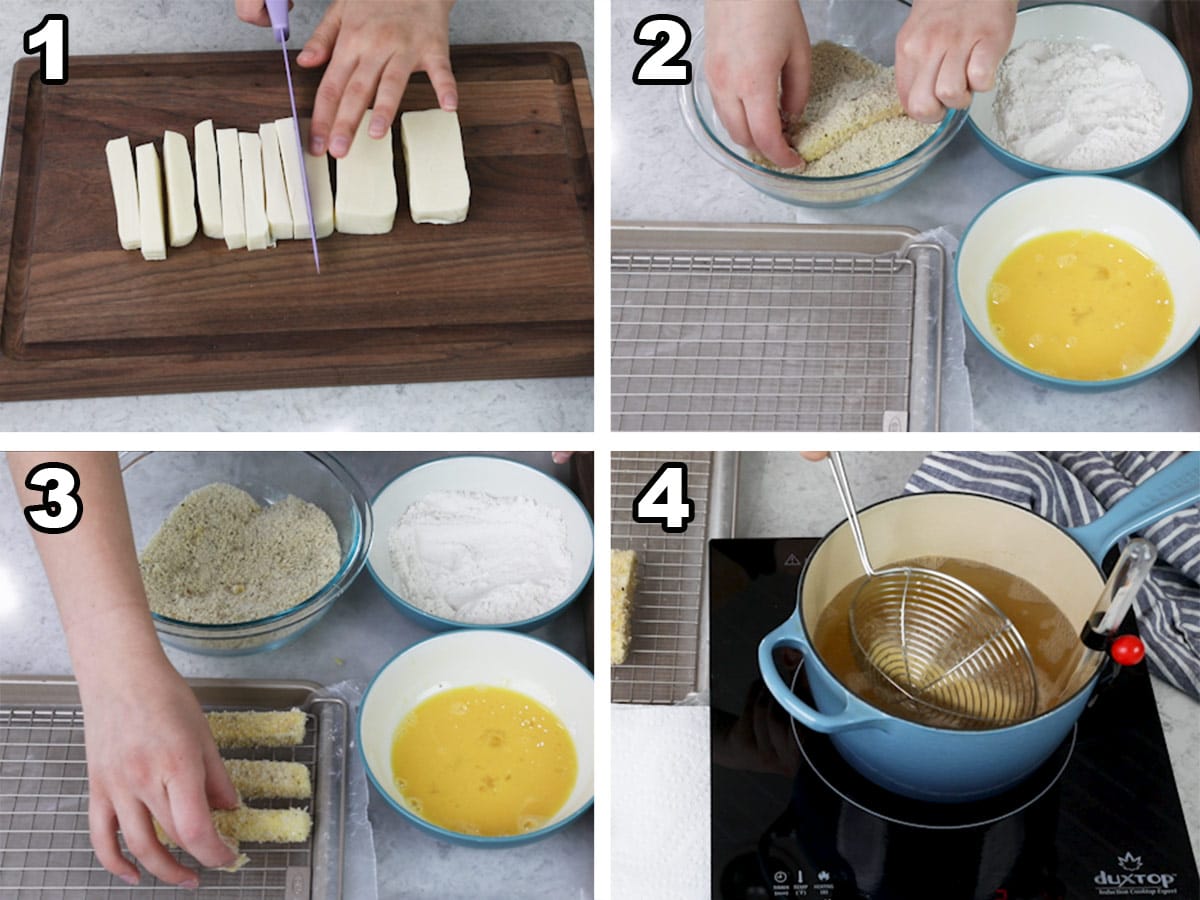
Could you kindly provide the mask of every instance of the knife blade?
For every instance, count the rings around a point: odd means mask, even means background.
[[[300,164],[300,172],[309,226],[314,263],[318,274],[320,274],[320,261],[314,222],[304,149],[301,136],[287,46],[287,41],[290,35],[289,20],[289,0],[264,0],[275,39],[281,44],[287,82],[295,138]]]

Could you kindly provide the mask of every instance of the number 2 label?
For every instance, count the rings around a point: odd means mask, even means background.
[[[29,472],[25,480],[25,487],[42,493],[42,503],[24,508],[24,516],[32,528],[47,534],[58,534],[70,531],[78,524],[83,512],[83,504],[78,492],[80,485],[78,473],[70,466],[63,463],[48,462],[38,465]]]
[[[46,14],[38,25],[24,33],[24,52],[28,54],[39,53],[41,58],[40,80],[45,84],[53,85],[66,84],[68,79],[67,49],[68,45],[67,29],[68,23],[67,16],[62,14]]]
[[[669,462],[663,464],[636,497],[633,503],[632,518],[637,523],[659,523],[664,531],[670,533],[684,533],[688,525],[695,517],[695,503],[687,496],[687,468],[684,463]]]
[[[681,58],[691,45],[691,35],[688,23],[675,15],[659,14],[645,17],[635,28],[634,42],[655,47],[639,60],[634,69],[632,79],[635,84],[643,85],[690,84],[692,75],[691,63]]]

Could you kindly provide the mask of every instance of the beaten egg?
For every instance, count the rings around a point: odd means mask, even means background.
[[[540,829],[562,808],[574,787],[578,765],[574,744],[565,725],[554,713],[533,698],[509,689],[481,685],[448,689],[424,700],[405,717],[394,734],[391,757],[393,775],[397,788],[411,811],[433,824],[458,833],[491,837],[519,835]]]
[[[1108,234],[1092,231],[1065,231],[1042,235],[1019,246],[999,265],[988,287],[988,317],[997,339],[1018,362],[1045,375],[1078,380],[1103,380],[1128,376],[1145,367],[1164,345],[1172,327],[1174,308],[1171,290],[1158,264],[1130,244]]]

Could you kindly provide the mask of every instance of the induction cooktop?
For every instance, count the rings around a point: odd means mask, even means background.
[[[931,804],[899,797],[872,785],[843,762],[827,738],[798,726],[773,699],[758,676],[757,647],[761,638],[793,612],[800,573],[817,540],[808,538],[714,540],[710,542],[712,793],[712,892],[720,900],[1085,900],[1152,897],[1200,898],[1200,882],[1146,666],[1128,668],[1102,690],[1052,757],[1020,785],[1001,796],[969,804]],[[786,679],[801,696],[806,690],[802,660],[776,658]]]

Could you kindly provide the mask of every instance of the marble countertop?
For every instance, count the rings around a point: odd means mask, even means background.
[[[155,395],[92,399],[0,403],[0,427],[12,431],[480,431],[591,431],[593,427],[593,378],[572,377]],[[69,46],[71,55],[271,49],[270,30],[247,25],[235,17],[232,0],[102,0],[35,0],[6,10],[12,37],[0,46],[0,108],[7,111],[12,65],[22,57],[21,31],[36,26],[46,12],[66,14],[69,22]],[[528,41],[571,41],[582,46],[589,72],[594,72],[592,0],[459,0],[451,15],[451,43],[486,43]],[[293,45],[309,38],[327,4],[318,0],[301,0],[291,14]]]
[[[709,771],[709,735],[707,710],[690,707],[614,707],[612,724],[613,896],[708,897],[709,798],[707,778],[697,787],[697,776]],[[818,536],[845,517],[826,464],[812,464],[791,453],[741,453],[740,458],[734,536],[741,537]],[[1190,835],[1193,853],[1200,861],[1200,704],[1181,692],[1154,679],[1153,686]],[[924,452],[844,453],[848,478],[857,503],[862,507],[897,494],[922,460]],[[691,790],[680,791],[670,772],[691,772]],[[644,837],[651,833],[670,833],[673,838],[662,846],[647,846]],[[648,762],[643,758],[647,746],[662,747],[664,756]],[[638,893],[637,885],[657,885],[664,893]],[[679,893],[680,885],[687,879],[690,893]]]
[[[496,885],[505,885],[504,896],[516,898],[591,898],[593,894],[593,815],[590,811],[543,841],[501,851],[471,849],[435,840],[403,819],[371,789],[369,816],[373,828],[380,897],[469,898],[495,896]],[[365,569],[317,626],[284,648],[262,654],[227,658],[208,657],[167,648],[176,669],[189,678],[306,679],[328,685],[348,680],[365,683],[397,652],[431,634],[392,607]],[[0,463],[0,580],[0,657],[4,675],[58,675],[72,672],[50,589],[16,501],[6,465]],[[349,453],[337,455],[372,496],[398,473],[441,453]],[[578,602],[533,635],[557,645],[585,662],[588,657],[584,603]],[[566,480],[568,467],[551,463],[549,453],[501,453]]]
[[[967,126],[920,177],[892,196],[869,206],[840,210],[819,210],[794,207],[764,196],[707,156],[686,128],[677,106],[677,87],[634,85],[630,73],[648,48],[632,41],[635,25],[652,13],[674,13],[686,21],[694,34],[702,25],[703,0],[612,0],[612,221],[634,220],[727,223],[783,223],[908,226],[924,231],[943,226],[957,239],[975,214],[994,197],[1026,180],[992,158]],[[1096,394],[1068,393],[1044,388],[1006,368],[969,335],[964,356],[976,430],[987,431],[1195,431],[1200,430],[1200,383],[1196,352],[1189,353],[1162,373],[1121,391]],[[1175,202],[1179,199],[1178,156],[1173,150],[1131,180]],[[1105,4],[1128,10],[1161,28],[1166,27],[1162,0],[1105,0]],[[811,37],[820,39],[825,4],[818,0],[804,0]],[[903,22],[904,7],[879,1],[878,12]],[[703,64],[694,48],[686,55],[695,67]],[[950,302],[951,315],[959,316],[956,305]]]

